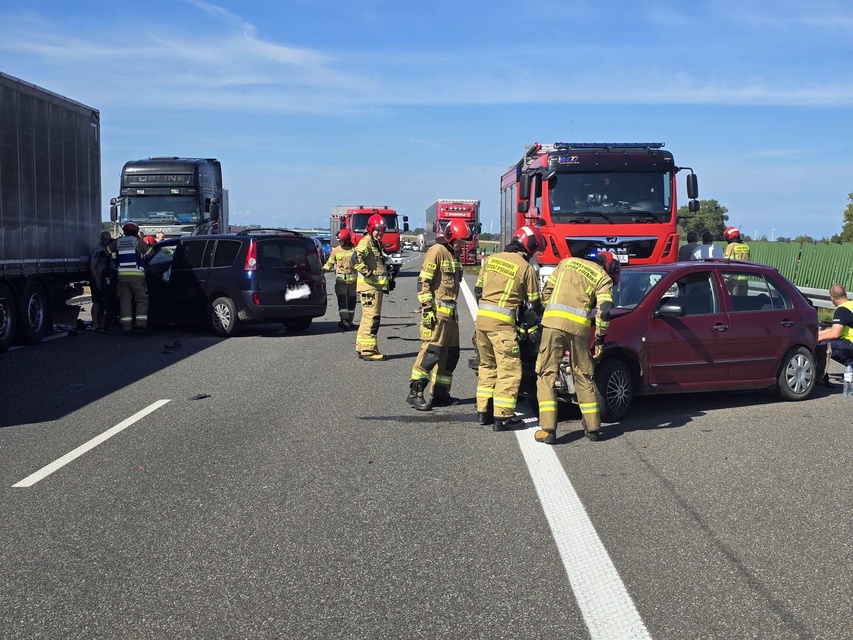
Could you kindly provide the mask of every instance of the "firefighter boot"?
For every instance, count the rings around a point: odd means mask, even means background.
[[[491,398],[489,398],[486,411],[478,411],[478,423],[482,425],[490,425],[494,423],[493,408],[493,402]]]
[[[410,382],[410,392],[407,401],[414,409],[421,411],[429,411],[432,407],[430,403],[426,401],[424,394],[424,390],[428,384],[428,380],[415,380]]]
[[[552,445],[556,443],[556,430],[550,430],[538,429],[534,435],[535,440],[542,443]]]
[[[442,407],[458,405],[460,401],[460,399],[450,395],[447,387],[441,386],[434,386],[431,401],[431,405],[434,407]]]
[[[513,430],[518,429],[524,426],[523,420],[515,415],[508,417],[494,418],[493,430],[497,432]]]

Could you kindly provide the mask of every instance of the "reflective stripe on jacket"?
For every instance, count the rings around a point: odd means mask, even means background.
[[[597,335],[605,336],[610,322],[602,317],[601,306],[605,303],[612,303],[612,280],[600,265],[588,260],[572,257],[561,261],[549,278],[543,291],[543,297],[546,303],[542,321],[543,326],[568,332],[574,335],[588,335],[592,322],[592,318],[596,317]]]

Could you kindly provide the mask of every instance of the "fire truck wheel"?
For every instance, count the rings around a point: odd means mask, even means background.
[[[227,297],[220,297],[212,302],[209,312],[209,319],[212,330],[218,335],[228,337],[235,335],[239,332],[242,327],[242,323],[238,316],[237,308],[233,301]]]
[[[20,325],[21,340],[26,344],[37,344],[47,334],[50,324],[50,309],[45,291],[41,283],[31,280],[25,286],[18,318]]]
[[[16,325],[15,302],[11,292],[5,285],[0,285],[0,352],[6,351],[11,345],[15,337]]]
[[[618,358],[611,358],[597,365],[595,369],[594,378],[598,396],[600,416],[603,422],[619,422],[628,412],[635,396],[635,381],[632,373],[628,365]]]

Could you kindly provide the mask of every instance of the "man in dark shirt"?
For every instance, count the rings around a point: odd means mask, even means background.
[[[843,285],[834,284],[829,288],[830,299],[836,307],[831,326],[820,330],[817,337],[819,345],[828,345],[832,359],[838,362],[845,367],[849,364],[853,364],[853,301],[848,300],[846,291]],[[828,383],[828,377],[824,376],[823,383]]]

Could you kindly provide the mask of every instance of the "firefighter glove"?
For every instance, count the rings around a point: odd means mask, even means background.
[[[601,359],[603,354],[603,349],[602,345],[598,344],[596,340],[596,343],[592,350],[592,358],[594,363],[598,363]]]
[[[422,317],[422,321],[421,323],[424,328],[428,330],[432,330],[436,324],[436,315],[434,311],[430,310],[431,311],[424,311]]]

